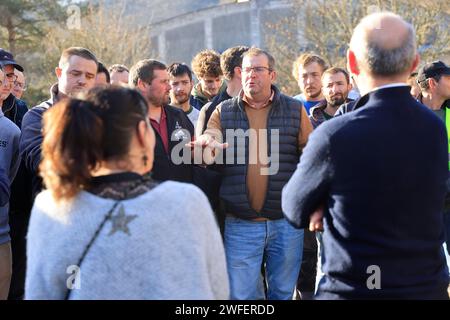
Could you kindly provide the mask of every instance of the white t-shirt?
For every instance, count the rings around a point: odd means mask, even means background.
[[[192,123],[193,123],[195,129],[197,121],[199,117],[199,113],[201,113],[197,109],[191,106],[191,109],[187,112],[185,113]]]

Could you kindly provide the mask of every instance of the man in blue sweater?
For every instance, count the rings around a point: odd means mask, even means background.
[[[7,299],[11,277],[11,240],[9,232],[10,230],[8,218],[9,202],[9,189],[12,181],[13,181],[20,163],[19,150],[20,129],[10,120],[3,114],[2,108],[0,108],[0,199],[0,300]],[[11,82],[7,77],[6,72],[2,71],[2,64],[0,64],[0,96],[5,96],[9,94],[11,86]],[[4,185],[6,181],[6,190]],[[5,182],[5,174],[7,179]]]
[[[301,158],[298,168],[283,190],[282,200],[283,210],[288,220],[297,227],[316,229],[321,226],[322,214],[319,209],[323,204],[323,252],[322,261],[324,276],[321,280],[316,297],[320,299],[447,299],[448,273],[442,245],[444,240],[443,217],[442,212],[445,198],[448,161],[446,129],[442,121],[410,95],[406,79],[418,64],[414,28],[397,15],[385,12],[368,15],[355,28],[347,55],[348,68],[355,78],[362,93],[355,111],[325,122],[313,132]]]
[[[2,168],[0,168],[0,206],[2,206],[6,204],[8,202],[9,198],[9,191],[10,193],[9,186],[9,179],[7,175],[5,170]]]

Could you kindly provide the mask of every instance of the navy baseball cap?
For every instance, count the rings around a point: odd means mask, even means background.
[[[23,67],[18,64],[14,59],[13,55],[9,52],[5,50],[2,48],[0,48],[0,65],[4,66],[7,65],[12,65],[18,70],[22,72],[24,71]]]
[[[426,79],[441,75],[450,75],[450,67],[448,66],[443,62],[439,60],[427,64],[425,65],[419,70],[417,80],[419,82],[425,81]]]

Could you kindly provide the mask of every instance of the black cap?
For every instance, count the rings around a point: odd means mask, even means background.
[[[3,66],[8,65],[12,65],[18,70],[22,72],[24,71],[23,67],[18,64],[17,63],[14,59],[13,55],[9,52],[5,50],[2,48],[0,48],[0,64]]]
[[[440,61],[435,61],[425,65],[419,70],[417,80],[419,82],[425,81],[426,79],[441,75],[450,75],[450,67],[447,66],[444,62]]]

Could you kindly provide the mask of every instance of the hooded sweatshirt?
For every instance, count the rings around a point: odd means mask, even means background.
[[[5,205],[8,201],[9,197],[9,191],[10,193],[9,186],[9,179],[4,169],[0,167],[0,206],[1,206]]]
[[[0,107],[0,168],[5,174],[8,179],[7,183],[9,188],[16,174],[20,164],[19,147],[20,130],[14,123],[4,116],[3,112]],[[9,203],[8,201],[2,206],[0,206],[0,245],[10,241],[9,232],[8,215]]]

